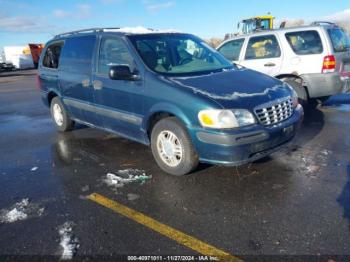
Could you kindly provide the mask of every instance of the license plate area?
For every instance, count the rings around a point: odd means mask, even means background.
[[[341,71],[346,72],[350,72],[350,62],[344,62],[343,65],[343,70]]]
[[[283,133],[286,135],[288,135],[294,132],[294,126],[292,125],[284,128],[283,129]]]

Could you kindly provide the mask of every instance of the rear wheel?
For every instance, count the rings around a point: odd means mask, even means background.
[[[181,176],[189,173],[197,167],[198,163],[198,157],[191,140],[184,125],[175,117],[170,117],[161,120],[155,124],[151,134],[151,146],[153,155],[160,168],[171,175]]]
[[[308,96],[307,92],[305,88],[302,84],[302,79],[298,78],[283,78],[285,79],[280,79],[290,85],[294,90],[297,94],[299,99],[299,103],[303,106],[307,106],[309,101],[308,100]]]
[[[324,97],[320,97],[315,100],[319,100],[317,101],[321,104],[324,104],[331,96],[322,96]]]
[[[50,107],[51,115],[54,123],[57,129],[62,132],[65,132],[73,129],[74,125],[74,121],[69,117],[69,115],[59,97],[54,97],[51,102]]]

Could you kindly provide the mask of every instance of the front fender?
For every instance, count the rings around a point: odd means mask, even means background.
[[[147,131],[148,126],[151,118],[154,114],[159,113],[168,113],[175,116],[181,120],[186,126],[190,126],[192,125],[190,120],[186,114],[180,108],[173,104],[164,102],[162,102],[156,104],[152,106],[148,112],[146,113],[142,123],[142,129],[146,131]]]

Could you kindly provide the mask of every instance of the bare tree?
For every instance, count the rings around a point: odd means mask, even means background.
[[[337,22],[336,24],[343,28],[344,29],[350,34],[350,24],[345,22]]]
[[[214,48],[216,48],[222,41],[223,43],[223,39],[222,38],[218,38],[212,37],[214,38],[211,38],[205,41],[208,43],[208,44]]]
[[[285,27],[292,27],[305,25],[305,21],[302,19],[287,19],[283,21],[287,22],[285,23]]]

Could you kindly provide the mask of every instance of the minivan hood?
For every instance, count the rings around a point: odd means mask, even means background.
[[[244,69],[227,70],[217,73],[213,73],[205,75],[180,77],[168,77],[169,80],[184,88],[188,88],[194,93],[208,97],[220,104],[225,108],[242,108],[251,109],[258,105],[277,99],[293,95],[291,91],[284,83],[279,80],[258,72],[249,69],[243,68]]]

